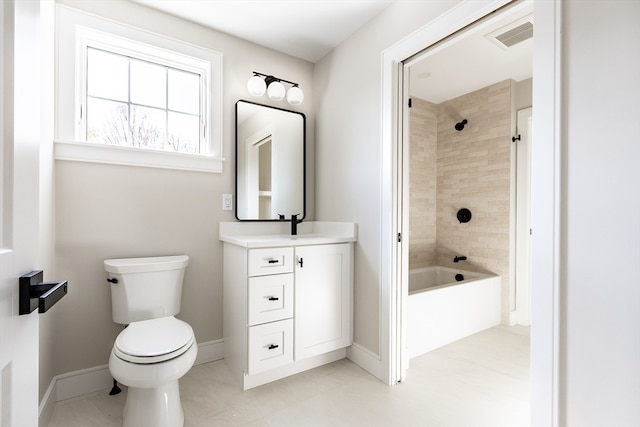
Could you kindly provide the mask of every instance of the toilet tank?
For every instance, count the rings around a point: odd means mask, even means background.
[[[120,324],[127,324],[138,321],[176,315],[180,311],[183,279],[185,269],[188,264],[189,258],[185,255],[172,256],[116,259],[104,260],[104,267],[107,272],[111,288],[112,310],[113,321]]]

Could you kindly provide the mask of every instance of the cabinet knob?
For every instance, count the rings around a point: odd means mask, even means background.
[[[298,263],[302,269],[303,266],[303,259],[301,256],[298,261]]]
[[[277,301],[280,299],[277,297],[268,297],[268,300],[271,301]]]
[[[268,346],[269,351],[270,350],[278,348],[280,346],[273,344],[272,344]]]
[[[279,261],[276,259],[269,259],[268,262],[270,264],[277,264]]]

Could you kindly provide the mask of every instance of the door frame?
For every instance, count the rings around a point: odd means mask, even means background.
[[[559,425],[559,279],[560,259],[559,255],[560,165],[560,43],[561,1],[553,2],[534,2],[534,20],[536,27],[533,68],[533,105],[534,123],[531,165],[532,179],[531,198],[532,204],[531,217],[533,233],[531,241],[532,294],[531,361],[531,425]],[[387,383],[395,384],[406,376],[406,365],[403,361],[403,317],[405,300],[403,296],[403,267],[406,263],[405,242],[398,238],[405,229],[402,191],[403,169],[403,146],[404,84],[402,64],[406,59],[465,28],[472,23],[514,2],[507,0],[487,0],[461,3],[383,52],[382,61],[381,238],[381,260],[393,260],[381,263],[382,308],[381,317],[382,357],[388,360]]]
[[[532,116],[532,106],[516,111],[516,134],[518,139],[514,141],[513,149],[515,150],[514,164],[515,180],[515,195],[514,199],[515,207],[515,263],[514,303],[513,315],[510,324],[514,324],[530,326],[530,239],[531,235],[530,204],[531,195],[530,188],[530,159]]]

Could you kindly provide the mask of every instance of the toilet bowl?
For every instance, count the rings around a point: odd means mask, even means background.
[[[115,380],[128,387],[127,396],[123,416],[123,427],[153,426],[158,427],[184,426],[184,414],[180,400],[179,381],[192,367],[197,355],[197,345],[193,331],[189,324],[173,316],[179,312],[180,306],[183,274],[188,261],[187,256],[172,256],[105,260],[104,264],[109,276],[107,280],[111,283],[112,305],[112,316],[115,322],[128,325],[116,338],[109,359],[109,369]]]
[[[194,364],[197,354],[197,345],[191,328],[187,323],[172,317],[133,322],[118,335],[110,356],[109,363],[110,372],[117,381],[129,387],[123,415],[123,426],[183,426],[184,416],[180,399],[178,380],[187,373]]]

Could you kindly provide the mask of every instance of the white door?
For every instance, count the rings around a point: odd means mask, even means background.
[[[39,367],[38,346],[39,322],[37,310],[29,315],[18,315],[18,277],[36,268],[38,250],[39,164],[41,93],[40,80],[41,67],[40,34],[40,3],[36,1],[5,0],[0,3],[0,21],[3,29],[0,38],[0,97],[2,104],[0,123],[0,250],[0,425],[4,427],[30,427],[38,425],[38,377]]]

